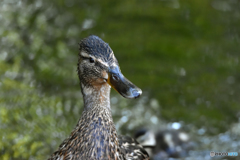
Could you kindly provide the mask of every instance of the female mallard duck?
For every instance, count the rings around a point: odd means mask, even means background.
[[[190,140],[190,136],[187,133],[180,130],[172,130],[174,129],[168,130],[164,130],[155,132],[152,130],[143,129],[138,130],[135,134],[135,137],[140,143],[148,152],[152,160],[167,159],[169,159],[169,157],[176,158],[181,158],[186,157],[188,156],[188,152],[193,149],[194,145]]]
[[[64,140],[56,152],[55,151],[49,160],[145,160],[149,159],[148,153],[143,148],[137,141],[129,137],[116,135],[117,133],[112,119],[110,103],[110,88],[112,87],[125,98],[136,98],[141,95],[142,91],[132,83],[124,77],[120,70],[118,62],[114,55],[112,50],[108,44],[98,37],[93,35],[83,39],[80,43],[80,49],[77,69],[84,101],[84,110],[80,119],[77,125],[68,138]]]

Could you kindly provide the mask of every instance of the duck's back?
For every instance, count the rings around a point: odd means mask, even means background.
[[[121,150],[121,151],[123,154],[126,160],[149,160],[149,156],[145,149],[134,139],[128,136],[124,136],[120,135],[118,137],[119,143]]]

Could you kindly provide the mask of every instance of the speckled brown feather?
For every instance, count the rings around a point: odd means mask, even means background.
[[[70,137],[63,142],[60,146],[57,152],[56,151],[51,159],[56,159],[64,157],[66,159],[88,159],[91,157],[95,157],[92,159],[124,159],[120,151],[117,137],[117,133],[113,123],[111,120],[112,119],[111,115],[111,111],[107,108],[103,109],[97,106],[90,110],[82,112],[82,116],[73,132],[71,133]]]
[[[81,84],[81,88],[84,100],[84,110],[80,119],[77,125],[74,129],[69,137],[62,142],[57,151],[53,153],[49,160],[149,160],[148,155],[141,145],[139,145],[137,141],[129,137],[122,136],[118,136],[113,122],[110,105],[110,86],[100,77],[107,73],[105,73],[106,65],[101,65],[100,61],[94,65],[90,64],[86,58],[79,56],[78,69],[78,73]],[[90,36],[81,41],[80,46],[80,52],[83,51],[97,59],[105,63],[118,65],[116,58],[115,58],[109,45],[96,36]]]

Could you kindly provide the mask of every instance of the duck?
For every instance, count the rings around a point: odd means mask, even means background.
[[[188,156],[188,152],[194,148],[194,144],[190,139],[190,135],[185,132],[181,130],[172,129],[168,129],[158,130],[156,132],[150,129],[142,128],[138,130],[137,130],[134,136],[134,137],[145,149],[148,153],[150,157],[151,160],[161,160],[159,159],[165,160],[171,158],[181,158],[186,157]]]
[[[110,91],[112,87],[114,89],[125,98],[134,99],[138,98],[142,94],[142,90],[135,85],[126,78],[124,76],[121,72],[119,64],[110,46],[100,38],[94,35],[91,35],[86,38],[82,39],[79,44],[79,49],[77,71],[80,82],[81,91],[83,96],[84,108],[81,116],[76,126],[71,133],[69,137],[62,142],[56,151],[52,154],[48,160],[149,160],[149,156],[145,149],[133,138],[126,136],[118,135],[112,118],[110,102]]]

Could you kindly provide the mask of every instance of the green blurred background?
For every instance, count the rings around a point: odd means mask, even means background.
[[[72,131],[81,115],[83,102],[76,70],[77,66],[78,44],[81,39],[91,34],[98,35],[111,46],[119,62],[122,71],[125,76],[143,90],[143,96],[136,100],[126,100],[113,91],[111,100],[114,120],[119,133],[132,135],[137,128],[147,126],[160,129],[169,127],[176,123],[192,135],[198,146],[192,156],[203,156],[211,150],[220,151],[238,151],[240,147],[240,125],[239,121],[240,91],[240,69],[239,62],[240,40],[240,2],[236,0],[202,0],[196,1],[188,0],[182,1],[178,0],[120,1],[103,0],[99,1],[56,0],[48,1],[39,0],[34,2],[29,0],[1,0],[0,6],[0,160],[46,159]]]

